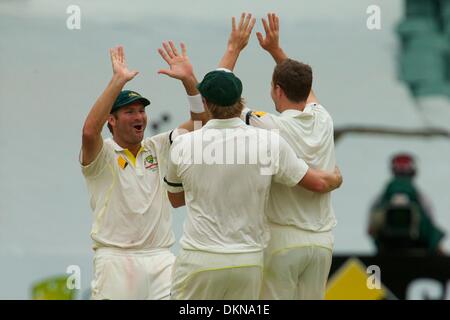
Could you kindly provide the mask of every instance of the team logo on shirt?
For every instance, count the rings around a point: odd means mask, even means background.
[[[128,163],[122,156],[119,156],[117,160],[118,162],[119,167],[123,169],[125,169],[127,167]]]
[[[145,163],[145,169],[149,169],[153,170],[153,171],[157,169],[158,165],[157,159],[156,156],[150,155],[146,157],[145,160],[144,165]]]

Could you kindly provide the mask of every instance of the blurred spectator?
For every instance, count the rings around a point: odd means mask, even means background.
[[[444,232],[434,225],[432,220],[430,207],[414,184],[413,180],[416,174],[416,166],[414,158],[411,155],[402,153],[394,156],[391,161],[391,168],[393,177],[374,204],[371,209],[369,221],[368,232],[375,244],[379,254],[396,254],[400,253],[417,254],[443,254],[439,244],[444,237]]]

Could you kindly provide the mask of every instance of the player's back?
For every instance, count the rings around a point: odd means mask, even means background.
[[[300,158],[304,159],[310,167],[328,171],[332,171],[335,166],[335,156],[332,118],[322,106],[317,104],[308,104],[303,112],[292,110],[285,111],[277,120],[280,135],[286,140]],[[268,211],[269,219],[273,222],[285,225],[292,225],[302,229],[314,231],[329,231],[335,226],[336,222],[331,202],[331,193],[321,194],[312,192],[301,187],[291,188],[278,184],[274,184],[271,190]]]
[[[274,134],[266,130],[246,126],[239,118],[223,120],[212,120],[203,128],[182,137],[176,144],[182,146],[181,156],[182,160],[178,167],[178,174],[182,178],[188,214],[184,227],[184,234],[180,242],[184,249],[231,253],[242,252],[249,252],[262,250],[268,240],[268,231],[265,218],[263,213],[268,200],[272,178],[271,174],[264,174],[264,168],[253,146],[264,148]]]
[[[287,141],[299,158],[303,158],[310,167],[327,171],[332,171],[335,167],[334,131],[332,118],[323,106],[316,104],[308,104],[302,112],[297,110],[286,110],[280,116],[267,114],[249,123],[263,127],[269,127],[279,130],[279,134]],[[321,194],[312,192],[301,187],[291,188],[274,182],[271,189],[267,214],[270,221],[277,224],[294,226],[301,229],[320,232],[329,231],[337,224],[331,202],[331,193]]]

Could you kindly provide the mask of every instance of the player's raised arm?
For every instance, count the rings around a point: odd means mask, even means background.
[[[186,47],[184,43],[179,43],[182,51],[180,54],[172,41],[162,43],[163,48],[159,48],[158,51],[162,58],[168,63],[169,69],[160,69],[157,74],[163,74],[175,79],[181,80],[185,89],[187,94],[191,96],[199,94],[199,92],[196,87],[197,80],[194,74],[193,67],[187,55]]]
[[[265,38],[260,31],[256,33],[260,46],[270,54],[274,59],[277,64],[281,63],[288,58],[281,47],[279,43],[279,17],[274,13],[267,13],[267,20],[262,17],[262,23],[265,33]]]
[[[90,111],[85,121],[82,132],[82,165],[88,165],[94,160],[101,149],[103,141],[101,135],[103,127],[107,121],[112,107],[117,97],[126,83],[134,78],[139,73],[136,71],[130,71],[127,66],[124,51],[122,46],[118,46],[118,47],[110,49],[110,55],[112,64],[113,74],[112,78],[106,88],[97,100]]]
[[[262,17],[262,24],[265,32],[265,36],[260,32],[256,33],[260,46],[270,54],[278,65],[289,58],[280,45],[280,20],[278,16],[274,13],[267,13],[267,20]],[[306,103],[318,103],[318,100],[314,93],[312,89],[308,97]]]
[[[232,71],[242,50],[247,46],[252,31],[256,21],[249,12],[248,14],[242,13],[239,23],[236,26],[236,21],[235,17],[232,17],[232,29],[228,41],[226,51],[219,64],[219,68],[225,68]]]
[[[205,111],[201,97],[197,87],[197,80],[194,73],[193,67],[187,55],[186,47],[184,43],[180,43],[181,51],[181,55],[172,41],[168,42],[163,42],[163,48],[159,48],[158,51],[162,58],[166,61],[169,66],[169,69],[162,69],[158,71],[158,74],[163,74],[175,79],[177,79],[181,81],[186,91],[191,108],[191,119],[188,121],[180,125],[179,128],[182,128],[188,131],[194,131],[194,122],[199,120],[203,124],[208,121],[208,115]]]

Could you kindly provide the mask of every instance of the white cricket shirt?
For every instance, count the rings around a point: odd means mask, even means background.
[[[324,107],[318,104],[313,103],[307,105],[303,111],[295,110],[286,110],[280,116],[262,112],[253,112],[248,109],[244,110],[241,117],[250,125],[269,129],[274,128],[279,129],[280,134],[293,149],[298,157],[304,159],[309,166],[313,168],[332,172],[336,166],[334,143],[334,135],[333,122],[331,117]],[[331,193],[322,194],[312,192],[302,187],[291,188],[281,184],[274,184],[271,190],[267,214],[270,222],[281,225],[293,226],[307,231],[320,232],[330,231],[337,224],[331,201]]]
[[[164,176],[170,144],[169,137],[171,132],[166,132],[143,140],[141,149],[135,158],[128,150],[124,149],[111,139],[105,139],[101,150],[95,160],[87,166],[82,166],[82,172],[86,181],[90,198],[90,204],[93,211],[94,219],[91,236],[94,241],[94,248],[103,247],[111,247],[141,249],[164,248],[170,247],[174,242],[175,238],[172,230],[172,221],[170,205],[162,180]]]
[[[309,168],[304,161],[297,158],[294,152],[278,134],[266,130],[248,126],[238,118],[221,120],[212,119],[202,129],[180,136],[173,141],[165,182],[167,189],[173,193],[184,191],[188,213],[184,226],[184,231],[180,243],[183,249],[213,252],[232,253],[254,252],[263,250],[266,246],[269,238],[268,228],[264,214],[269,196],[270,188],[273,182],[293,187],[303,178]]]

